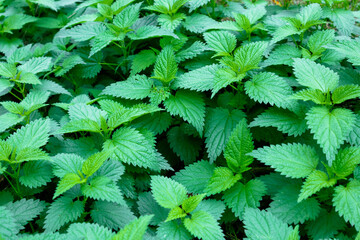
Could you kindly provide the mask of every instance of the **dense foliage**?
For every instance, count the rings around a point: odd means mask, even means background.
[[[290,1],[276,1],[271,5],[264,1],[168,0],[1,0],[0,8],[0,239],[57,239],[178,240],[265,239],[282,240],[309,239],[360,239],[360,105],[358,101],[360,94],[360,12],[355,10],[357,1],[329,0],[289,6]]]

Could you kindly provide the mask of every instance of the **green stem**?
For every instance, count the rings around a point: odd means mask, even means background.
[[[19,100],[21,101],[23,100],[16,95],[10,91],[9,93]]]

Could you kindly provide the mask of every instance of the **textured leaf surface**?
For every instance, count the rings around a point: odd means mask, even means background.
[[[249,154],[267,165],[269,165],[282,174],[288,177],[296,178],[300,178],[308,176],[311,172],[315,170],[319,162],[319,158],[316,153],[315,149],[307,145],[298,144],[298,143],[296,144],[290,144],[272,145],[269,147],[258,148]]]
[[[349,134],[353,127],[355,123],[355,116],[351,110],[346,109],[342,108],[338,108],[331,111],[326,107],[320,106],[322,107],[315,107],[311,108],[306,117],[307,123],[311,131],[314,135],[314,137],[323,149],[324,154],[326,154],[329,164],[331,164],[340,146],[344,141]]]
[[[192,214],[191,218],[187,218],[183,221],[185,226],[189,231],[193,235],[199,238],[203,239],[216,240],[225,239],[222,231],[220,227],[216,221],[209,213],[202,211],[198,211],[193,214]]]
[[[216,167],[214,171],[212,177],[211,177],[207,187],[206,187],[204,191],[208,194],[210,195],[219,193],[231,187],[240,179],[241,179],[241,175],[238,174],[234,175],[234,174],[229,168],[225,167]]]

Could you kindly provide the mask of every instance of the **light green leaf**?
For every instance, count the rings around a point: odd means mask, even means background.
[[[20,230],[13,212],[9,210],[4,206],[0,206],[0,237],[4,239],[11,239],[15,238],[15,236],[19,231]]]
[[[113,22],[117,27],[122,28],[122,29],[131,27],[139,17],[140,9],[142,3],[137,3],[139,4],[134,4],[127,7],[123,10],[117,15],[114,18]]]
[[[341,86],[335,89],[332,94],[332,100],[334,104],[339,104],[348,100],[358,98],[360,97],[360,86],[358,85],[343,85],[345,86]]]
[[[170,36],[175,38],[179,38],[175,34],[168,30],[160,28],[155,26],[149,25],[145,26],[143,26],[136,30],[136,33],[130,33],[127,35],[130,39],[135,40],[140,40],[153,38],[157,37]]]
[[[82,172],[88,177],[92,175],[103,165],[105,161],[109,158],[110,154],[111,153],[102,151],[93,155],[86,159],[84,163],[82,165]]]
[[[288,97],[293,93],[291,88],[287,82],[282,78],[272,73],[268,72],[264,72],[253,76],[251,80],[245,83],[245,90],[249,97],[258,102],[268,104],[275,105],[282,108],[289,108],[295,104],[296,102]]]
[[[213,79],[213,88],[211,98],[213,98],[219,90],[226,87],[232,83],[236,82],[240,82],[246,75],[245,73],[241,74],[238,74],[231,69],[229,68],[221,68],[217,70]]]
[[[343,40],[332,44],[326,47],[332,49],[333,49],[337,52],[346,56],[353,65],[358,66],[360,65],[360,56],[359,52],[360,48],[360,42],[357,38],[357,40]]]
[[[2,115],[0,115],[0,121],[2,124],[0,126],[0,132],[4,132],[7,129],[19,123],[24,120],[25,117],[24,116],[20,116],[16,114],[12,113],[6,113]]]
[[[114,181],[113,182],[110,178],[103,176],[97,176],[92,179],[89,184],[87,184],[81,185],[81,190],[84,195],[84,196],[89,197],[96,200],[105,200],[105,201],[117,203],[121,205],[126,206],[123,196],[120,190]]]
[[[152,50],[143,50],[134,56],[131,67],[131,74],[134,75],[144,70],[156,62],[156,56],[154,51]]]
[[[334,188],[335,191],[333,199],[333,204],[335,208],[338,213],[342,217],[359,231],[360,229],[360,203],[358,200],[360,197],[360,182],[356,180],[353,180],[348,183],[346,187],[341,185]]]
[[[324,172],[319,170],[316,170],[310,174],[306,179],[301,189],[300,196],[299,194],[298,202],[300,202],[305,199],[306,199],[323,188],[331,187],[331,186],[335,185],[337,181],[333,178],[329,179],[328,175]]]
[[[53,198],[54,199],[74,186],[82,182],[82,181],[78,174],[72,173],[67,173],[59,182],[56,188]]]
[[[171,46],[166,46],[160,53],[157,58],[155,65],[154,74],[156,75],[152,78],[154,78],[158,79],[165,83],[168,83],[173,80],[176,76],[176,74],[178,69],[176,61],[174,52]]]
[[[319,162],[319,158],[316,153],[315,149],[307,145],[303,145],[298,143],[292,144],[272,145],[269,147],[258,148],[248,155],[255,157],[260,161],[274,168],[283,175],[293,178],[299,178],[306,177],[315,170]]]
[[[263,42],[259,41],[261,42],[254,42],[242,45],[240,48],[236,49],[234,55],[234,59],[236,62],[240,67],[240,74],[243,74],[250,70],[258,68],[258,66],[267,47],[268,47],[268,43],[267,42]]]
[[[175,58],[177,62],[181,62],[187,60],[192,59],[201,54],[206,50],[208,50],[208,47],[204,43],[199,41],[195,41],[191,46],[181,51],[180,51],[175,54]]]
[[[164,221],[166,222],[181,218],[183,218],[187,216],[187,213],[180,207],[176,207],[172,209],[169,212],[167,219]]]
[[[116,97],[120,97],[128,99],[141,99],[145,98],[149,96],[152,88],[153,82],[152,80],[148,78],[144,75],[136,75],[129,78],[125,81],[116,82],[116,83],[110,85],[103,90],[101,94],[104,95],[110,95]]]
[[[260,65],[264,67],[274,65],[285,65],[292,66],[293,62],[293,58],[300,58],[301,56],[301,51],[297,48],[296,47],[291,45],[282,44],[278,46],[270,53],[270,54],[268,58]]]
[[[26,62],[22,65],[18,67],[19,70],[25,72],[29,72],[35,74],[42,72],[49,71],[52,65],[52,61],[51,63],[52,58],[48,57],[35,57],[37,58],[32,58]]]
[[[138,240],[143,239],[143,236],[153,216],[154,215],[145,215],[147,216],[142,216],[137,219],[133,220],[133,221],[118,232],[112,239],[113,240]]]
[[[8,142],[1,140],[0,141],[0,161],[9,161],[10,154],[12,153],[13,148]]]
[[[18,163],[30,161],[35,160],[49,160],[50,158],[47,153],[37,148],[27,147],[28,148],[24,148],[16,152],[15,162]]]
[[[239,174],[234,175],[234,174],[229,168],[225,167],[218,167],[216,168],[215,168],[214,172],[207,186],[204,191],[209,195],[211,195],[219,193],[233,186],[236,182],[242,178],[243,177]]]
[[[184,220],[184,224],[186,228],[191,234],[200,239],[215,240],[220,240],[225,239],[222,231],[219,225],[215,219],[208,213],[204,211],[198,211],[193,214],[192,214],[191,218],[187,218]]]
[[[333,71],[328,68],[314,62],[308,59],[304,59],[296,58],[293,65],[295,75],[299,84],[315,89],[321,90],[322,92],[327,93],[328,91],[332,91],[338,86],[339,82],[339,76]]]
[[[171,16],[166,14],[161,14],[157,19],[162,28],[170,31],[174,31],[186,17],[186,15],[182,13],[177,13]]]
[[[33,121],[19,129],[6,140],[12,145],[17,146],[17,150],[20,150],[29,147],[34,148],[38,148],[46,144],[48,140],[49,136],[50,128],[50,121],[47,119],[40,119]]]
[[[217,53],[213,56],[215,57],[220,56],[230,56],[233,50],[235,49],[237,41],[235,35],[229,32],[225,31],[214,31],[210,32],[204,33],[204,38],[207,44],[212,50],[216,52]]]
[[[168,222],[164,222],[160,223],[158,228],[157,229],[157,233],[156,237],[160,240],[166,240],[170,239],[175,240],[189,240],[193,239],[193,238],[189,232],[181,222],[180,224],[176,221],[172,221]]]
[[[254,179],[244,184],[240,182],[236,183],[233,187],[224,192],[223,199],[227,207],[229,207],[236,217],[243,219],[245,210],[247,207],[256,208],[260,207],[260,202],[262,198],[266,193],[266,187],[262,180]]]
[[[311,108],[306,117],[307,123],[311,131],[314,135],[314,137],[320,145],[326,155],[328,161],[330,166],[335,156],[340,145],[344,143],[344,141],[349,134],[353,127],[355,123],[355,117],[354,113],[350,110],[342,108],[338,108],[331,111],[324,106],[315,107]]]
[[[321,91],[322,90],[316,89],[312,89],[308,88],[297,92],[290,97],[293,99],[294,99],[306,101],[312,101],[317,104],[321,104],[322,105],[326,103],[326,94]],[[336,89],[335,90],[336,92]]]
[[[93,132],[101,132],[101,129],[98,123],[95,121],[88,119],[79,119],[81,120],[77,120],[69,122],[62,127],[58,132],[59,133],[68,133],[84,131]]]
[[[323,46],[325,46],[329,44],[334,40],[335,36],[335,31],[333,30],[325,30],[321,31],[318,31],[311,35],[309,39],[307,44],[309,48],[309,49],[313,55],[319,55],[327,49]]]
[[[206,195],[207,194],[197,194],[199,195],[195,195],[191,196],[185,200],[184,201],[182,204],[182,207],[186,213],[189,213],[195,210]]]
[[[197,93],[184,90],[178,90],[175,95],[176,96],[171,96],[163,102],[166,108],[166,109],[170,114],[174,115],[178,115],[182,117],[186,121],[193,125],[197,130],[201,136],[203,132],[205,115],[205,103],[201,95]]]
[[[335,160],[334,160],[332,165],[332,169],[336,175],[340,178],[344,178],[351,174],[355,169],[355,168],[360,162],[360,148],[358,147],[350,147],[343,149],[339,150],[338,154],[336,156]]]
[[[200,7],[208,3],[209,2],[211,1],[209,0],[192,0],[188,2],[189,8],[189,12],[191,12]]]
[[[14,78],[17,72],[16,66],[14,64],[4,63],[6,62],[1,62],[0,65],[0,75],[5,77],[8,78]]]
[[[72,223],[67,230],[67,237],[71,239],[79,238],[84,239],[111,239],[114,235],[114,233],[109,229],[104,227],[97,224],[89,223]]]
[[[87,22],[80,25],[74,27],[70,29],[63,29],[58,32],[56,36],[60,38],[65,38],[70,37],[75,40],[73,41],[79,42],[86,41],[90,39],[99,35],[103,34],[107,29],[104,23],[96,22]]]
[[[64,153],[60,153],[53,157],[52,156],[53,171],[54,175],[60,178],[63,178],[66,174],[71,173],[76,174],[81,171],[83,163],[85,160],[81,157],[79,155],[73,154]]]
[[[151,181],[151,187],[153,196],[160,206],[171,209],[181,205],[187,198],[187,191],[185,187],[179,183],[169,178],[161,176],[152,176]]]

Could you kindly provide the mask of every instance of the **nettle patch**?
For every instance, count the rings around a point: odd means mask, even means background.
[[[57,239],[180,240],[263,239],[284,240],[307,239],[360,239],[360,103],[360,14],[355,1],[318,1],[302,6],[288,6],[290,1],[285,1],[286,9],[261,0],[240,2],[205,0],[15,0],[1,0],[0,9],[0,239]]]

